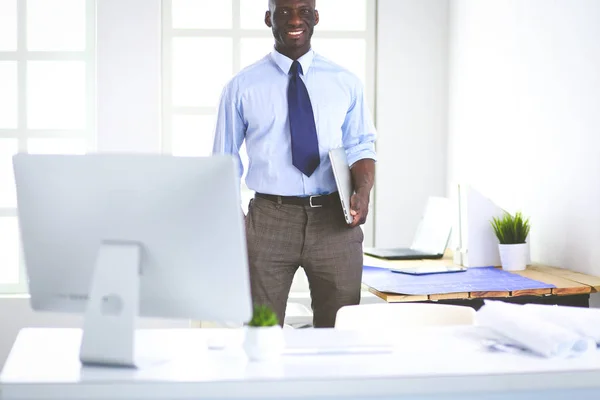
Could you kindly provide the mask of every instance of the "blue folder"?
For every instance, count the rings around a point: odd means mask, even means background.
[[[535,289],[556,288],[553,285],[531,279],[493,267],[469,268],[464,272],[435,274],[416,276],[393,272],[388,269],[368,266],[364,266],[362,280],[364,284],[380,292],[413,295],[422,295],[467,292],[492,291],[513,291],[529,289]]]

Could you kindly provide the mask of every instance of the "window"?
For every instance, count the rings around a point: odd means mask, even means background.
[[[163,151],[175,155],[207,155],[211,153],[217,107],[222,88],[230,78],[242,68],[258,60],[272,50],[273,42],[271,31],[264,25],[264,16],[269,0],[163,0]],[[315,29],[312,44],[316,51],[354,72],[364,83],[367,98],[373,112],[375,59],[375,0],[318,0],[317,5],[320,16],[320,23]],[[243,206],[252,194],[243,185]]]
[[[78,154],[94,148],[94,64],[95,0],[0,0],[0,293],[23,293],[27,290],[20,243],[17,216],[12,157],[16,152]]]

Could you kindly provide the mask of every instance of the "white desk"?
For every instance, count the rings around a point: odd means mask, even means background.
[[[319,399],[345,398],[360,399],[464,399],[490,400],[510,399],[545,400],[583,398],[600,399],[600,351],[581,358],[566,360],[552,360],[520,355],[484,351],[479,338],[483,331],[474,327],[458,328],[436,328],[378,333],[346,333],[333,330],[286,330],[286,339],[291,349],[311,343],[315,345],[378,342],[384,343],[393,338],[394,352],[377,354],[340,354],[284,355],[279,361],[271,363],[249,363],[239,345],[243,333],[239,330],[195,329],[183,330],[141,331],[142,346],[154,343],[164,344],[153,348],[166,348],[172,358],[169,362],[137,370],[81,367],[78,361],[80,331],[67,329],[26,329],[20,332],[0,378],[1,398],[5,400],[26,399],[182,399],[229,398],[281,399],[286,398]],[[203,341],[213,336],[221,336],[230,346],[224,350],[203,350]]]

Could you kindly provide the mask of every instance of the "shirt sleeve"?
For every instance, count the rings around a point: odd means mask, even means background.
[[[244,170],[239,151],[245,137],[246,127],[241,113],[238,106],[238,101],[233,93],[233,84],[230,82],[223,90],[221,96],[217,114],[212,154],[216,155],[221,154],[229,154],[233,155],[236,161],[240,180]]]
[[[346,150],[348,162],[350,166],[359,160],[368,158],[376,160],[375,144],[376,136],[376,130],[372,120],[368,106],[364,96],[364,91],[361,84],[357,82],[354,89],[353,101],[348,111],[342,128],[343,136],[343,143]]]

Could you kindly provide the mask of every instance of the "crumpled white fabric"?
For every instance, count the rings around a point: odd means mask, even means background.
[[[527,304],[522,307],[543,319],[554,324],[574,332],[581,336],[590,338],[600,346],[600,309],[594,308],[571,307],[551,305]]]
[[[563,358],[577,356],[596,348],[600,340],[600,325],[598,321],[599,315],[590,319],[590,312],[596,310],[568,307],[537,305],[519,305],[498,301],[486,300],[484,306],[476,313],[476,323],[481,326],[485,326],[500,335],[487,343],[493,349],[503,351],[519,351],[530,352],[545,357],[559,357]]]

